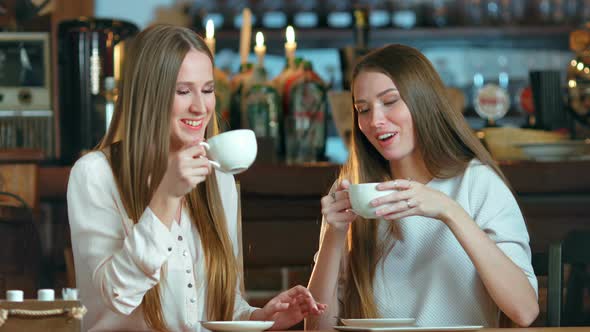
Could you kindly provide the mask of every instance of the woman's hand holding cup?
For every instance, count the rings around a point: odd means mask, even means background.
[[[205,150],[200,144],[200,139],[169,155],[167,168],[151,200],[149,205],[151,209],[163,224],[170,228],[178,210],[183,197],[192,190],[200,183],[204,181],[211,171],[209,162],[205,155]]]
[[[455,209],[462,209],[456,202],[442,192],[431,188],[419,182],[401,179],[384,182],[378,185],[377,189],[382,191],[395,190],[395,192],[373,200],[370,204],[377,209],[376,214],[381,218],[388,220],[396,220],[410,216],[421,216],[433,218],[446,222],[448,218],[448,213]]]
[[[331,190],[329,194],[321,199],[322,213],[326,221],[330,226],[339,231],[347,231],[350,224],[356,218],[356,214],[350,210],[351,206],[348,193],[347,191],[350,185],[349,180],[342,180],[336,187]]]
[[[200,183],[204,181],[211,171],[204,147],[200,145],[201,140],[197,140],[191,144],[184,147],[177,152],[171,153],[168,162],[168,167],[160,184],[158,191],[165,193],[168,197],[181,198],[195,188]]]

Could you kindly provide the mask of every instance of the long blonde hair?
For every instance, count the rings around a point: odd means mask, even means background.
[[[202,39],[194,32],[186,28],[167,25],[155,25],[144,30],[134,38],[126,55],[114,117],[107,133],[97,148],[108,153],[109,161],[127,214],[136,223],[147,208],[166,171],[170,144],[170,116],[174,98],[178,73],[185,56],[191,48],[207,54],[212,61],[212,55]],[[185,197],[192,219],[201,237],[207,270],[207,317],[211,320],[231,320],[233,316],[235,293],[238,277],[237,263],[229,236],[216,177],[212,174]],[[159,283],[146,293],[141,304],[147,326],[158,331],[168,331],[162,312]],[[204,136],[211,137],[218,132],[217,117],[213,114]]]
[[[444,85],[436,71],[427,58],[416,49],[403,45],[395,44],[376,49],[360,59],[353,71],[353,83],[360,73],[366,71],[383,73],[391,78],[411,113],[415,130],[416,146],[421,155],[430,174],[436,178],[447,179],[458,175],[464,171],[472,159],[477,158],[484,164],[488,165],[506,182],[504,176],[492,157],[474,134],[462,115],[454,110],[449,103]],[[392,246],[393,238],[402,236],[394,223],[389,223],[389,228],[392,235],[385,240],[380,239],[377,232],[378,222],[353,222],[348,233],[349,249],[349,260],[344,297],[343,317],[373,318],[378,316],[373,290],[373,282],[378,264]],[[358,128],[358,113],[351,109],[354,113],[354,121],[349,158],[340,172],[339,179],[350,179],[352,183],[379,182],[392,179],[389,163],[373,146]]]

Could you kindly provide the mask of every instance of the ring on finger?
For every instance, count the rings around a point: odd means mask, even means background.
[[[413,207],[409,199],[407,199],[406,202],[407,208],[409,209]]]
[[[336,202],[336,194],[337,193],[333,192],[330,194],[333,200],[333,202]]]

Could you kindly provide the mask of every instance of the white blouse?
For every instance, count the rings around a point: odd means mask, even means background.
[[[374,277],[373,288],[376,305],[379,315],[385,318],[414,318],[419,326],[482,325],[486,327],[498,327],[500,310],[488,293],[473,263],[455,236],[443,222],[422,216],[411,216],[397,221],[401,235],[401,239],[395,239],[393,249],[380,260]],[[433,179],[426,186],[441,191],[459,203],[505,255],[520,268],[528,279],[532,288],[537,292],[537,280],[531,264],[531,253],[529,245],[529,237],[525,222],[514,196],[498,175],[491,168],[474,159],[463,174],[449,179]],[[341,266],[338,295],[341,301],[346,279],[346,265],[349,257],[345,254]],[[389,222],[380,222],[378,232],[382,240],[390,236],[388,229]],[[323,221],[321,239],[325,233],[325,221]]]
[[[110,165],[102,152],[94,151],[79,159],[72,168],[68,185],[67,198],[77,285],[81,301],[88,309],[83,321],[83,331],[95,331],[116,330],[139,331],[148,330],[140,305],[145,293],[160,282],[162,309],[167,326],[174,331],[201,331],[199,321],[206,320],[206,275],[203,251],[199,234],[191,221],[190,213],[183,207],[180,222],[175,221],[169,230],[148,207],[135,225],[128,217],[122,203]],[[234,255],[238,255],[237,193],[233,176],[218,172],[213,172],[218,180],[223,207],[226,214],[229,235],[234,247]],[[247,320],[256,308],[249,306],[236,286],[235,320]]]

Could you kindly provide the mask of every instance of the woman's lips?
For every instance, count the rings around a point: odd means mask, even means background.
[[[398,134],[397,132],[391,132],[389,133],[383,133],[376,136],[377,140],[377,141],[381,147],[385,147],[393,143],[393,141]]]
[[[186,127],[191,130],[198,130],[202,128],[203,124],[203,119],[194,120],[188,119],[181,119],[181,121],[185,126]]]

